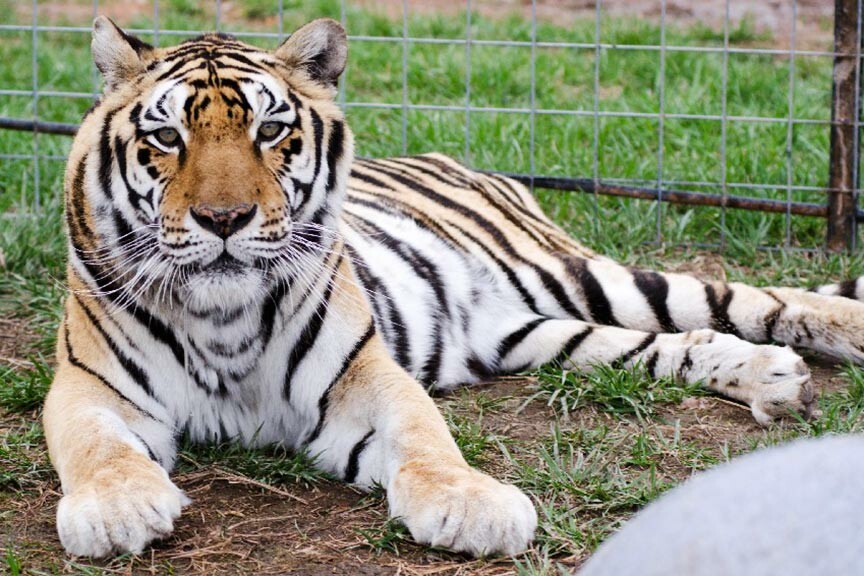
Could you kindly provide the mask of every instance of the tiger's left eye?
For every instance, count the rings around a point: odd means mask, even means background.
[[[261,124],[258,131],[258,139],[263,142],[270,142],[276,139],[281,134],[284,127],[284,123],[273,121],[269,121]]]

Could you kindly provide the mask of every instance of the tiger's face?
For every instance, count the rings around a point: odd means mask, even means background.
[[[155,49],[123,33],[106,18],[97,22],[93,46],[95,60],[106,79],[106,94],[86,118],[74,143],[67,176],[67,217],[74,254],[90,277],[109,277],[120,293],[176,298],[195,313],[234,307],[264,294],[275,280],[289,281],[327,253],[352,157],[352,137],[333,99],[335,84],[345,64],[346,42],[344,30],[333,20],[319,20],[302,27],[274,52],[263,51],[223,35],[206,35],[165,50]]]

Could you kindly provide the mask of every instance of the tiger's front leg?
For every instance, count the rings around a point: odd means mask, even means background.
[[[514,486],[502,483],[472,468],[466,463],[434,403],[421,386],[390,358],[380,338],[370,330],[345,374],[324,397],[319,422],[307,441],[311,454],[317,454],[319,465],[348,481],[367,487],[377,483],[385,487],[391,516],[401,519],[417,542],[479,556],[500,553],[509,555],[521,552],[530,544],[537,522],[536,512],[530,500]]]
[[[169,480],[166,470],[173,462],[175,451],[172,426],[165,423],[164,416],[136,405],[121,393],[120,380],[110,381],[112,364],[100,352],[104,348],[91,339],[90,329],[80,323],[82,310],[78,304],[67,304],[67,315],[58,339],[58,369],[45,403],[43,419],[50,458],[60,477],[63,494],[57,509],[57,530],[63,546],[69,553],[80,556],[102,557],[117,553],[139,553],[151,541],[168,535],[188,498]]]

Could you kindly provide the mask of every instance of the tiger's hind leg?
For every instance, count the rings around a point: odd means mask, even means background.
[[[756,343],[774,342],[802,347],[858,363],[864,363],[864,303],[848,298],[837,298],[823,294],[852,295],[864,294],[864,281],[831,285],[817,289],[816,293],[796,288],[759,288],[740,283],[704,282],[688,275],[631,269],[605,258],[588,259],[575,256],[564,256],[562,260],[569,275],[576,300],[581,303],[585,318],[594,322],[650,332],[678,332],[708,328]]]
[[[809,416],[813,408],[815,397],[810,381],[810,373],[803,360],[788,347],[752,344],[735,336],[706,329],[670,334],[659,334],[573,320],[533,318],[505,339],[502,348],[506,351],[499,360],[499,370],[511,372],[535,368],[556,359],[566,366],[589,369],[599,364],[643,365],[652,376],[672,375],[689,383],[702,382],[707,388],[746,403],[759,423],[765,425],[775,418],[793,411]]]

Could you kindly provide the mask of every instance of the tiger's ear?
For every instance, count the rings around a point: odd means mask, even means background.
[[[348,48],[346,31],[337,21],[327,18],[313,20],[296,31],[276,49],[275,56],[288,66],[304,70],[312,80],[330,87],[335,87],[339,77],[345,68]]]
[[[125,33],[110,19],[104,16],[99,16],[94,20],[91,48],[95,64],[104,77],[106,84],[106,92],[110,92],[124,83],[129,81],[142,72],[152,56],[154,48],[136,37]]]

